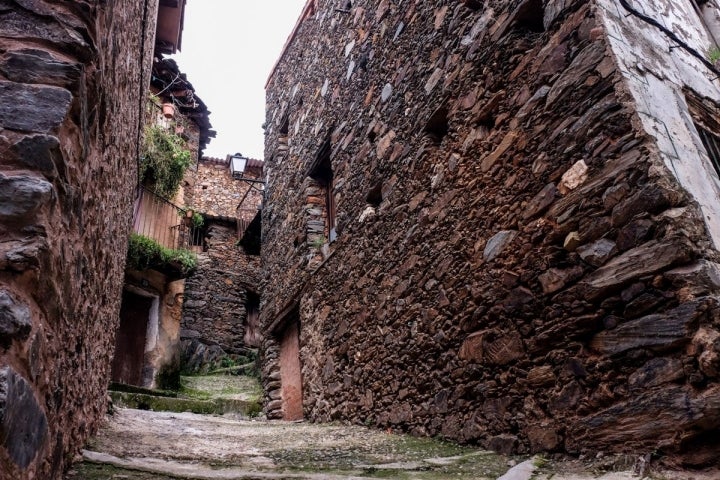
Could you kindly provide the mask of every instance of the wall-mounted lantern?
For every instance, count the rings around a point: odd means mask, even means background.
[[[237,179],[242,179],[246,168],[248,159],[241,154],[237,153],[230,157],[230,168],[232,176]]]

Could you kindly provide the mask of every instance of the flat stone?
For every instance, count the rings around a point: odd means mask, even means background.
[[[498,478],[498,480],[530,480],[535,472],[535,464],[534,460],[530,459],[516,465],[506,472],[502,477]]]
[[[541,213],[549,207],[554,201],[558,191],[554,183],[550,183],[543,188],[528,204],[523,215],[523,219],[527,220]]]
[[[62,15],[63,23],[52,18],[59,16],[59,12],[36,0],[16,0],[16,3],[21,4],[23,8],[3,12],[2,19],[0,23],[0,36],[9,38],[35,39],[52,45],[60,51],[69,55],[77,56],[80,61],[90,60],[94,50],[83,40],[83,35],[69,27],[76,26],[72,16]]]
[[[504,365],[523,357],[525,353],[522,340],[517,333],[511,332],[499,336],[491,341],[484,339],[483,354],[484,361],[492,365]]]
[[[612,290],[618,288],[634,279],[650,274],[679,263],[690,261],[689,247],[682,241],[676,239],[662,242],[652,241],[628,251],[610,261],[592,273],[580,283],[586,288],[586,294],[589,300],[597,299]]]
[[[11,460],[21,468],[27,468],[35,457],[46,441],[48,425],[45,414],[36,401],[34,393],[29,383],[10,367],[0,368],[0,442],[7,452]]]
[[[566,274],[562,269],[552,268],[538,276],[538,280],[540,283],[544,294],[550,294],[560,290],[566,285]]]
[[[29,85],[4,81],[0,81],[0,126],[7,129],[43,133],[47,132],[59,126],[66,117],[72,98],[70,91],[58,87]]]
[[[387,83],[384,87],[381,94],[381,98],[382,102],[386,102],[389,98],[393,92],[393,88],[391,84]]]
[[[46,174],[51,174],[55,172],[55,164],[54,160],[60,158],[59,141],[56,137],[47,135],[31,135],[24,138],[12,146],[13,151],[18,157],[21,162],[30,168]]]
[[[459,352],[459,357],[464,360],[481,361],[483,358],[483,340],[486,332],[477,332],[468,336],[463,343]]]
[[[491,237],[486,244],[483,254],[483,259],[486,261],[491,261],[503,252],[502,251],[518,236],[518,232],[514,230],[503,230]]]
[[[509,434],[501,434],[491,438],[488,442],[488,448],[491,450],[501,454],[508,455],[515,451],[518,439],[515,435]]]
[[[633,389],[644,389],[657,386],[676,381],[684,377],[683,363],[680,359],[666,358],[655,358],[649,361],[631,375],[628,380],[628,385]]]
[[[658,351],[666,351],[680,346],[689,342],[692,336],[692,327],[703,313],[701,309],[703,302],[697,301],[683,304],[664,313],[650,315],[621,324],[612,330],[600,332],[590,341],[590,347],[600,353],[613,355],[637,348],[646,348]]]
[[[80,77],[81,69],[79,64],[64,62],[53,58],[47,51],[32,49],[8,52],[0,61],[0,71],[11,81],[23,83],[39,83],[64,87],[68,87],[76,83]]]
[[[30,310],[27,306],[17,301],[8,291],[1,289],[0,292],[0,345],[7,348],[14,339],[25,340],[29,337],[32,325],[32,319]]]
[[[5,219],[16,219],[20,217],[28,217],[32,215],[51,199],[53,188],[51,184],[43,179],[26,175],[20,175],[6,176],[0,172],[0,220]]]
[[[558,185],[558,189],[561,194],[565,195],[583,184],[588,179],[588,167],[584,160],[581,160],[577,162],[567,171],[563,175]]]
[[[607,262],[617,251],[616,243],[608,239],[602,238],[590,244],[581,246],[577,248],[577,251],[582,260],[596,267],[600,266]]]

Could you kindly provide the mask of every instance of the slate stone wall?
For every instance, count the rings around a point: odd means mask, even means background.
[[[191,371],[203,370],[226,354],[244,354],[248,350],[244,342],[247,314],[246,310],[247,290],[258,293],[260,257],[244,255],[241,247],[237,245],[236,226],[211,221],[205,239],[206,251],[198,253],[198,266],[195,272],[186,279],[180,334],[182,343],[182,368]]]
[[[696,202],[678,183],[659,155],[655,140],[643,131],[634,100],[628,93],[593,1],[400,2],[359,0],[346,2],[320,0],[301,25],[270,79],[267,92],[266,167],[269,181],[263,218],[263,296],[260,321],[265,331],[263,372],[268,416],[281,416],[277,339],[285,313],[299,306],[305,416],[316,421],[339,419],[475,443],[504,452],[602,451],[682,453],[687,461],[703,464],[713,455],[691,457],[699,448],[718,453],[712,431],[720,425],[718,371],[718,253],[712,246]],[[308,223],[325,217],[313,200],[316,181],[308,177],[329,139],[338,240],[322,244],[308,237]]]
[[[153,44],[157,1],[121,3],[29,0],[0,2],[0,479],[56,479],[97,426],[106,409],[106,390],[120,300],[127,240],[132,213],[139,134]]]

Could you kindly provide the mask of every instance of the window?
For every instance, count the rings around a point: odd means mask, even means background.
[[[708,98],[703,97],[686,88],[685,93],[686,99],[693,123],[699,135],[699,137],[711,163],[720,178],[720,106]]]
[[[702,143],[706,150],[713,166],[720,177],[720,136],[706,129],[702,125],[695,124],[701,139]]]
[[[336,226],[336,212],[333,187],[333,173],[330,156],[331,152],[331,143],[329,137],[323,144],[319,150],[315,160],[309,169],[308,176],[315,181],[316,186],[320,188],[324,203],[322,206],[325,226],[325,238],[331,243],[335,241],[337,237]]]

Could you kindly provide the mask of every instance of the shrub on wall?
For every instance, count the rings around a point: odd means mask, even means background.
[[[127,260],[127,267],[139,270],[145,270],[151,268],[163,270],[170,269],[178,269],[184,276],[190,273],[197,267],[197,259],[194,253],[187,250],[182,250],[170,249],[162,246],[152,239],[142,235],[136,234],[132,234],[129,242]]]
[[[140,165],[140,177],[142,182],[150,182],[154,184],[154,189],[157,194],[170,198],[176,194],[186,170],[192,163],[191,153],[186,143],[180,136],[176,135],[157,125],[150,125],[145,128],[143,150]]]

